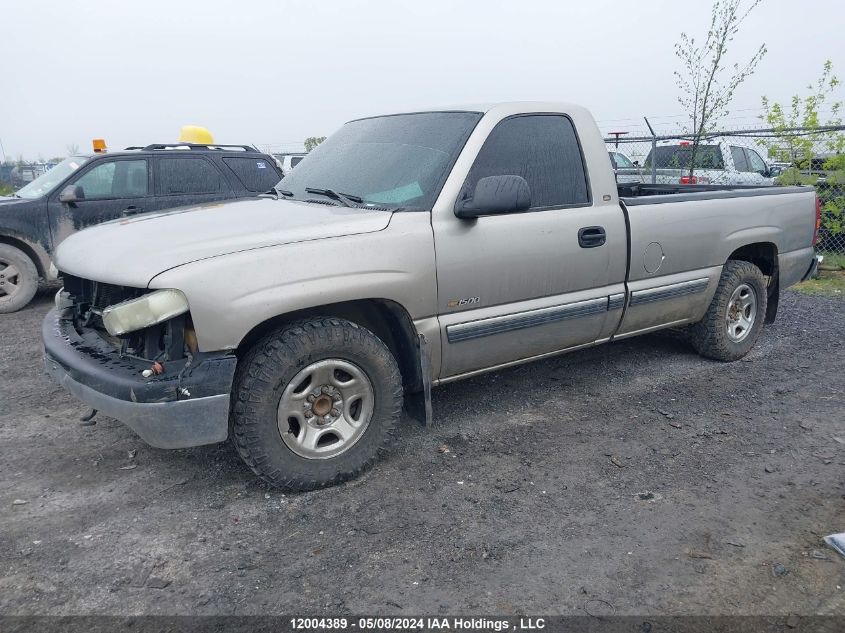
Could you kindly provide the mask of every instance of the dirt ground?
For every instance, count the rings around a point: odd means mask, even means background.
[[[845,614],[845,559],[823,544],[823,535],[845,530],[845,300],[785,293],[778,323],[768,328],[745,361],[727,364],[702,360],[675,334],[647,336],[488,375],[435,390],[435,427],[428,429],[406,419],[391,455],[360,479],[333,489],[287,496],[266,488],[241,464],[229,444],[176,451],[152,450],[121,424],[104,417],[92,428],[78,425],[85,408],[42,375],[38,324],[52,303],[46,291],[26,310],[0,319],[0,614],[51,614],[496,613],[593,614]]]

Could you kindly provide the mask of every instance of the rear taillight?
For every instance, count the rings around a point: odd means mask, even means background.
[[[816,196],[815,213],[815,225],[813,239],[812,245],[816,246],[818,240],[821,224],[821,202],[818,196]]]
[[[680,184],[688,185],[703,184],[709,184],[709,178],[702,176],[682,176],[680,179]]]

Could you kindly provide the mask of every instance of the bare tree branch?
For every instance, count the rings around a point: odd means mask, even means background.
[[[738,33],[741,25],[750,13],[763,0],[753,0],[745,10],[741,12],[743,0],[716,0],[713,4],[708,32],[702,44],[697,44],[694,38],[682,32],[679,41],[675,46],[675,53],[681,64],[681,70],[675,72],[676,82],[682,94],[678,99],[689,115],[692,126],[693,140],[690,156],[689,175],[692,182],[698,148],[704,135],[713,130],[719,119],[728,114],[728,107],[738,86],[753,73],[767,51],[765,44],[761,45],[744,65],[736,64],[728,68],[725,62],[730,44]]]

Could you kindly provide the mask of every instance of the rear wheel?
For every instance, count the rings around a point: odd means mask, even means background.
[[[232,419],[232,436],[238,453],[256,474],[272,484],[291,491],[313,489],[350,479],[369,467],[386,448],[400,416],[402,401],[402,382],[397,363],[383,342],[369,331],[349,321],[333,318],[317,318],[293,324],[271,333],[256,343],[240,363],[235,385]]]
[[[717,290],[704,318],[690,328],[691,342],[698,353],[706,357],[724,361],[733,361],[745,356],[755,343],[764,324],[767,304],[767,291],[765,278],[759,268],[749,262],[741,261],[729,261],[723,268]]]
[[[10,313],[19,310],[28,304],[34,296],[38,287],[38,271],[31,259],[22,250],[7,244],[0,244],[0,313]]]

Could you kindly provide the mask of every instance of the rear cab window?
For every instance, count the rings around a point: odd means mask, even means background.
[[[692,145],[687,143],[682,145],[662,146],[650,151],[645,162],[645,167],[652,167],[653,161],[657,169],[690,169],[692,158]],[[694,169],[702,169],[721,170],[725,168],[721,150],[719,145],[699,145],[696,150]]]
[[[229,167],[247,191],[259,193],[271,190],[281,179],[281,175],[276,171],[275,167],[269,160],[258,157],[223,157],[223,162]]]

